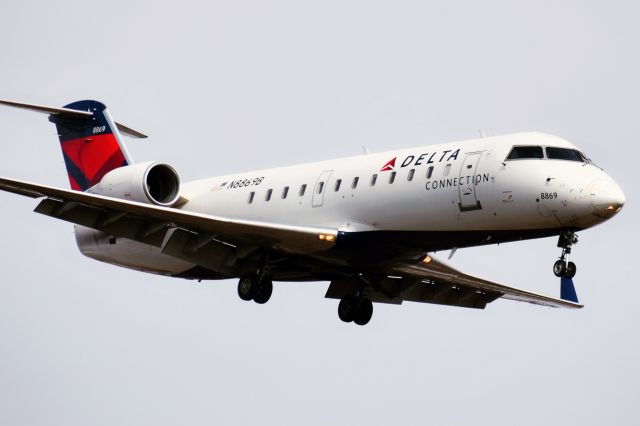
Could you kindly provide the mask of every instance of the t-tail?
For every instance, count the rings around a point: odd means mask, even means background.
[[[51,107],[0,100],[0,104],[33,110],[50,114],[49,120],[56,125],[58,134],[71,188],[75,190],[85,191],[100,182],[107,173],[117,168],[134,164],[122,140],[121,133],[140,138],[147,138],[143,134],[113,121],[105,105],[99,102],[91,100],[76,101],[61,108]]]

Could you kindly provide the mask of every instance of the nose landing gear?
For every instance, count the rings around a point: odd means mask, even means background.
[[[553,264],[553,271],[556,276],[571,279],[576,275],[577,269],[575,263],[566,261],[567,256],[571,253],[571,247],[578,242],[578,238],[573,231],[565,231],[559,235],[558,247],[562,248],[562,253],[559,259]]]

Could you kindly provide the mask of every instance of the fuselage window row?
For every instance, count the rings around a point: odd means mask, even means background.
[[[299,189],[299,197],[303,197],[306,194],[307,184],[302,184]],[[336,179],[334,186],[334,192],[339,192],[342,183],[342,179]],[[409,169],[407,176],[407,181],[413,181],[416,169]],[[322,194],[325,185],[325,181],[320,181],[317,186],[317,194]],[[290,186],[285,186],[282,191],[281,198],[285,200],[288,196]],[[392,171],[389,175],[389,184],[394,184],[397,173],[396,171]],[[355,190],[359,183],[359,177],[356,176],[352,179],[351,188]],[[377,182],[378,174],[373,174],[370,181],[370,185],[371,187],[375,186]],[[435,167],[431,166],[427,169],[426,178],[431,179]],[[274,189],[268,189],[265,195],[265,201],[270,201]],[[249,195],[248,200],[248,204],[252,204],[255,197],[255,191],[252,191]],[[444,173],[445,177],[450,172],[450,167],[445,167]]]

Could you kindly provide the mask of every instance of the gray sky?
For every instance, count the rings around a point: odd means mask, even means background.
[[[377,151],[476,137],[480,127],[490,135],[538,129],[575,142],[622,185],[628,199],[624,211],[611,222],[582,233],[572,258],[578,263],[577,290],[586,307],[581,311],[556,310],[499,300],[482,311],[408,303],[402,306],[375,306],[374,318],[366,328],[343,324],[337,319],[337,301],[323,299],[327,284],[276,284],[271,302],[263,306],[238,300],[235,281],[196,283],[132,272],[85,259],[77,251],[71,225],[32,213],[35,201],[3,193],[0,298],[0,424],[12,425],[333,424],[573,424],[636,423],[640,372],[638,359],[637,201],[640,74],[638,2],[554,1],[449,1],[437,6],[416,2],[293,1],[175,2],[171,6],[142,1],[0,1],[0,97],[57,106],[88,97],[106,102],[116,120],[148,133],[151,141],[128,143],[135,160],[169,160],[186,180],[212,175],[358,154],[363,144]],[[54,128],[43,115],[1,108],[0,133],[4,160],[0,175],[67,187],[68,183]],[[555,296],[560,285],[550,269],[559,252],[554,238],[458,251],[452,264],[474,274]]]

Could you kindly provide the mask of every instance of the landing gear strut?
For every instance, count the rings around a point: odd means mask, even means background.
[[[341,298],[338,308],[338,314],[340,319],[345,322],[353,322],[362,326],[367,324],[371,319],[373,312],[373,305],[370,299],[351,295]]]
[[[571,247],[578,242],[578,238],[573,231],[566,231],[559,235],[558,247],[562,248],[562,253],[559,259],[553,264],[553,271],[556,276],[570,279],[576,276],[577,268],[574,262],[566,262],[567,257],[571,252]]]

